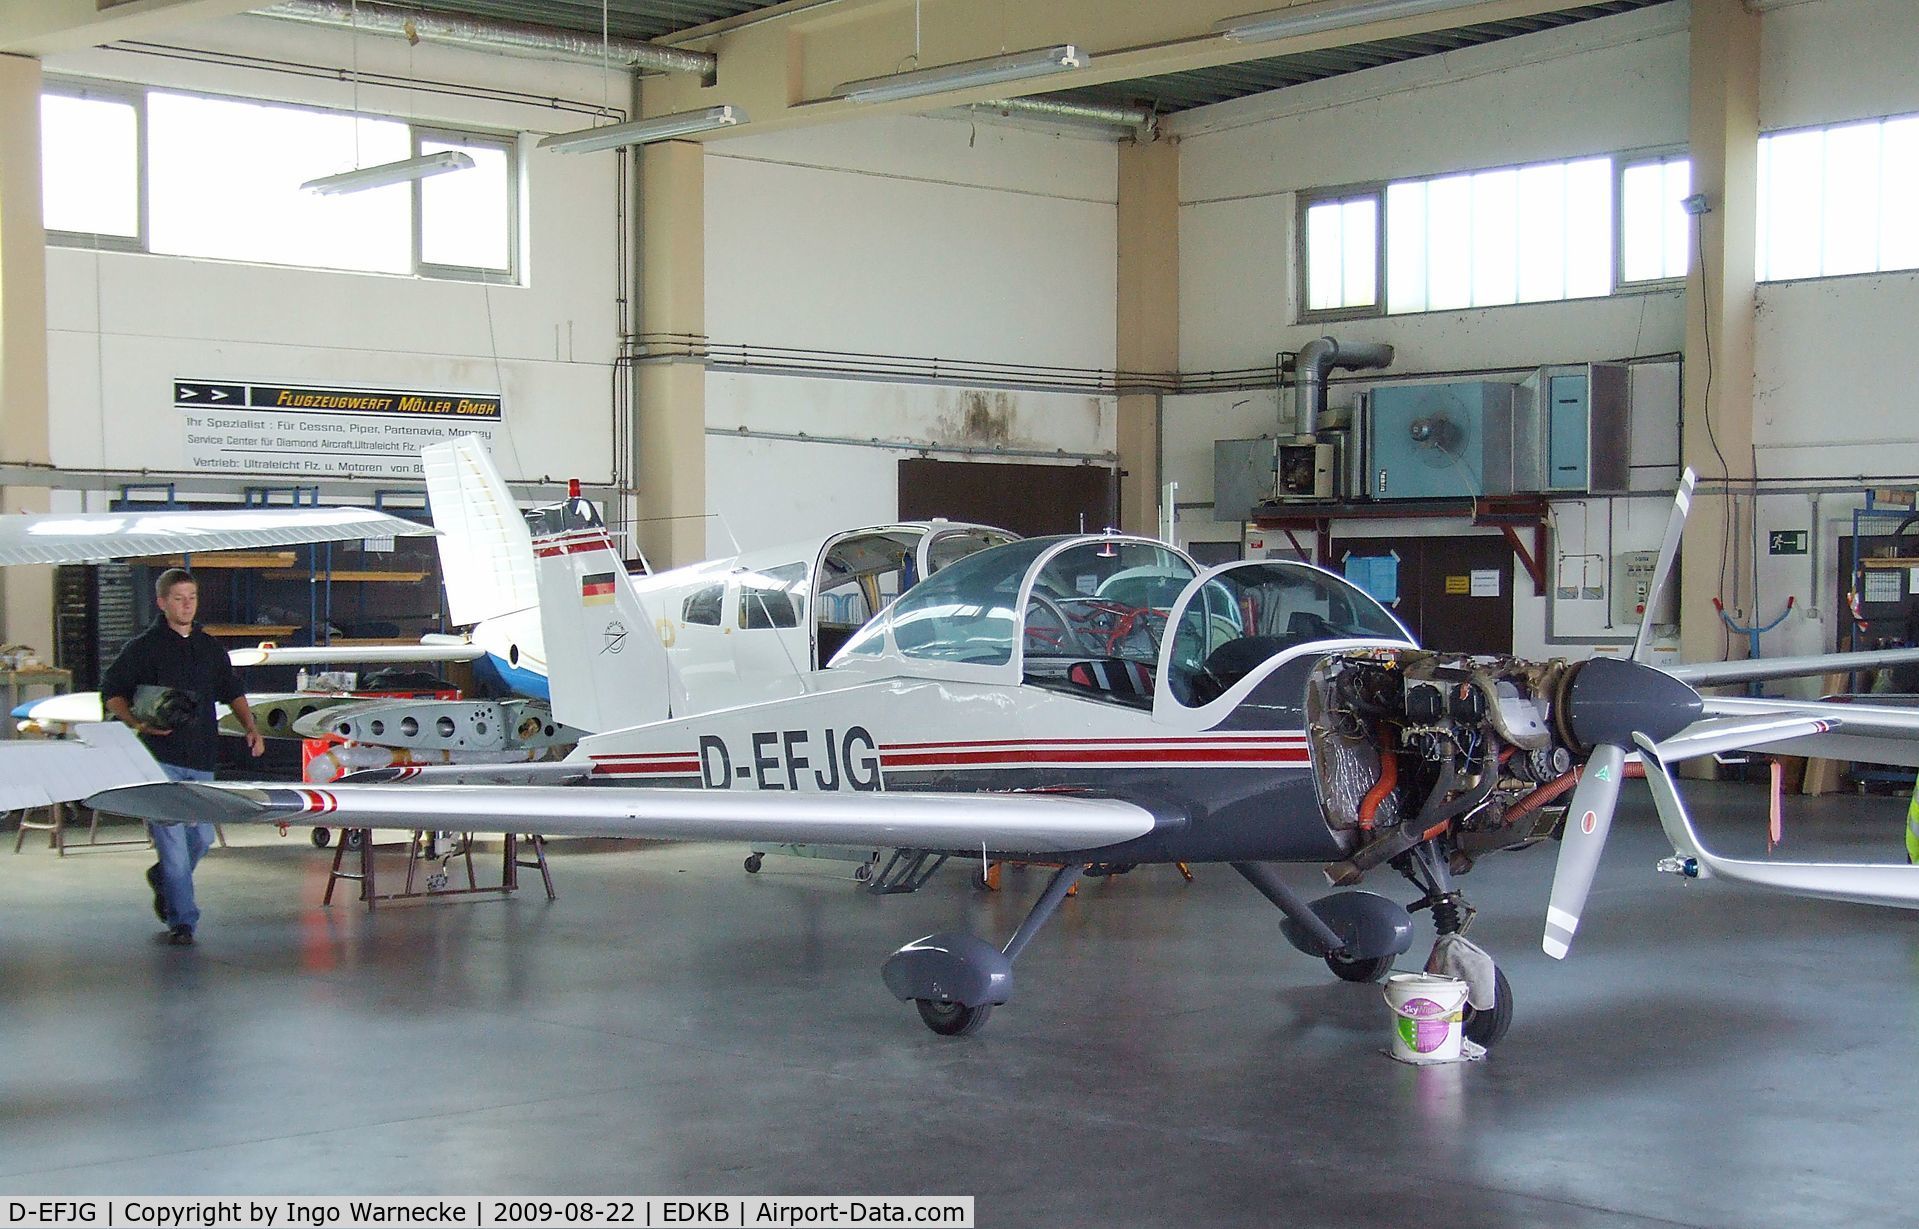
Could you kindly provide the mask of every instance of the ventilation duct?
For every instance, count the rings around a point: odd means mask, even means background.
[[[1301,348],[1295,359],[1296,389],[1296,434],[1301,437],[1316,437],[1326,402],[1326,377],[1333,369],[1352,370],[1382,368],[1391,365],[1395,350],[1390,344],[1373,342],[1341,342],[1329,336],[1315,339]]]

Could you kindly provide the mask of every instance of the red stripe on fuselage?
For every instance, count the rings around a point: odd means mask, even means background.
[[[1305,747],[1218,747],[1120,749],[1072,748],[1016,750],[1012,749],[899,753],[882,750],[881,763],[884,768],[1029,766],[1036,764],[1082,764],[1115,767],[1193,763],[1209,765],[1266,765],[1271,764],[1304,765],[1311,761]]]

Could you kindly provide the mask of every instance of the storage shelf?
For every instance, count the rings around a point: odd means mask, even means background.
[[[300,625],[294,624],[203,624],[202,629],[212,636],[229,638],[238,637],[266,639],[289,635],[298,630]]]
[[[262,552],[226,551],[197,554],[192,561],[192,569],[236,569],[289,568],[296,562],[296,554],[291,551]],[[187,561],[180,555],[143,557],[130,560],[134,564],[153,567],[188,567]],[[300,573],[302,579],[306,573]]]
[[[390,582],[417,583],[426,579],[430,573],[419,571],[358,570],[333,569],[330,573],[324,570],[313,573],[295,569],[276,569],[266,571],[262,574],[264,579],[274,581],[298,581],[330,579],[335,582]]]

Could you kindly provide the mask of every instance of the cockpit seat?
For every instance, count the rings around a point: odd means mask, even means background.
[[[1153,669],[1140,662],[1124,658],[1110,657],[1073,662],[1067,672],[1067,681],[1077,687],[1098,692],[1116,698],[1150,702],[1154,689]]]

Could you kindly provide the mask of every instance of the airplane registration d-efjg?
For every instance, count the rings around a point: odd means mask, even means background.
[[[592,505],[576,499],[530,515],[555,717],[594,733],[556,763],[389,769],[322,789],[263,784],[137,784],[94,795],[96,809],[158,821],[313,822],[386,827],[883,847],[1063,864],[1004,943],[952,931],[909,942],[884,963],[884,984],[938,1034],[972,1034],[1013,994],[1013,966],[1081,875],[1155,862],[1227,862],[1283,912],[1286,938],[1348,981],[1378,980],[1414,940],[1409,907],[1353,886],[1381,867],[1412,881],[1439,934],[1430,966],[1469,981],[1467,1038],[1488,1046],[1506,1032],[1514,1003],[1503,972],[1461,936],[1473,913],[1457,883],[1481,856],[1564,834],[1543,943],[1563,957],[1576,929],[1630,757],[1637,751],[1682,871],[1808,894],[1900,905],[1919,905],[1919,867],[1747,863],[1715,858],[1700,847],[1664,765],[1676,759],[1779,742],[1809,749],[1838,731],[1879,744],[1890,762],[1912,762],[1917,714],[1894,709],[1704,700],[1688,682],[1835,670],[1861,654],[1663,670],[1645,663],[1647,630],[1629,657],[1540,663],[1421,649],[1392,614],[1345,579],[1302,563],[1257,560],[1202,571],[1183,552],[1151,539],[1109,535],[1024,540],[976,552],[920,582],[859,629],[791,695],[704,712],[675,709],[673,667]],[[1309,903],[1277,874],[1274,862],[1319,862],[1337,891]],[[1692,482],[1687,474],[1659,561],[1656,585],[1670,575]],[[610,730],[600,718],[614,711],[638,722]]]

